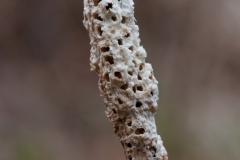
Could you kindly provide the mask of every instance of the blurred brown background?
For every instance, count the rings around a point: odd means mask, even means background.
[[[125,159],[122,147],[113,131],[112,127],[104,113],[105,107],[99,93],[97,82],[98,78],[94,72],[90,72],[89,59],[90,44],[88,34],[82,24],[83,0],[0,0],[0,160],[121,160]],[[234,0],[135,0],[135,13],[140,32],[141,43],[148,52],[147,62],[152,63],[155,75],[159,82],[160,97],[158,113],[156,117],[158,128],[168,152],[170,160],[240,160],[240,9],[239,11],[240,1]]]

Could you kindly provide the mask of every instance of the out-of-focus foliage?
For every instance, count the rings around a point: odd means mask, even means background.
[[[16,145],[15,158],[19,160],[44,160],[42,159],[46,160],[51,159],[50,157],[52,156],[48,155],[46,151],[44,151],[44,149],[38,146],[34,143],[35,144],[27,143],[27,140],[25,140],[21,139],[25,142],[22,142]]]
[[[88,34],[82,23],[83,1],[71,0],[21,0],[2,0],[0,4],[0,160],[38,160],[42,159],[51,160],[95,160],[121,160],[125,158],[120,144],[108,120],[104,114],[105,107],[99,94],[97,82],[98,78],[96,74],[90,71],[89,60],[90,47]],[[240,29],[240,1],[230,0],[167,0],[151,1],[135,0],[137,24],[140,28],[140,37],[148,55],[147,61],[152,63],[155,75],[159,82],[160,96],[158,112],[156,116],[157,125],[171,160],[197,160],[208,159],[215,160],[240,160],[240,98]]]

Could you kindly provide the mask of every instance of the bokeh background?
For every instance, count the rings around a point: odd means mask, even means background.
[[[83,26],[83,0],[0,0],[0,160],[121,160],[125,159],[123,150],[120,143],[104,113],[105,107],[97,85],[98,77],[94,72],[90,72],[89,59],[90,49],[88,33]],[[240,160],[240,9],[239,11],[240,1],[234,0],[135,0],[135,13],[140,32],[141,43],[147,51],[148,55],[147,61],[153,65],[155,75],[159,82],[160,98],[156,121],[158,128],[168,152],[170,160]]]

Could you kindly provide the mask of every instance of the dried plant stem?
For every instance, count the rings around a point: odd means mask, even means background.
[[[91,41],[91,57],[90,59],[91,69],[97,72],[99,76],[99,87],[107,108],[106,113],[114,127],[114,131],[118,136],[123,146],[127,160],[168,160],[167,154],[162,141],[156,130],[154,115],[157,109],[158,92],[157,81],[154,76],[151,64],[145,62],[146,52],[142,46],[140,46],[139,29],[135,23],[134,12],[134,4],[132,0],[84,0],[84,24],[89,33]]]

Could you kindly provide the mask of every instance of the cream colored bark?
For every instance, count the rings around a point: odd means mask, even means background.
[[[91,41],[91,55],[90,62],[92,70],[96,71],[99,76],[99,88],[104,99],[106,107],[106,113],[114,127],[114,131],[118,136],[123,146],[127,160],[168,160],[167,154],[162,141],[156,130],[154,115],[157,109],[158,92],[157,81],[154,76],[151,64],[145,62],[146,52],[142,46],[140,46],[139,29],[135,23],[134,12],[134,4],[132,0],[84,0],[84,24],[89,33]]]

